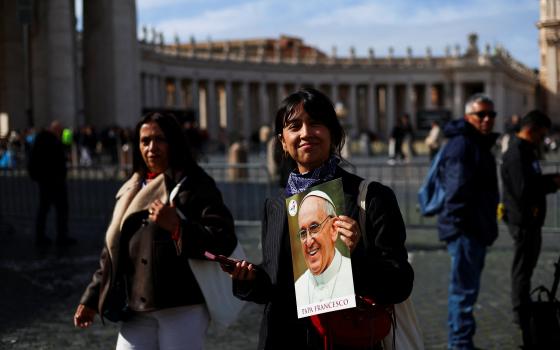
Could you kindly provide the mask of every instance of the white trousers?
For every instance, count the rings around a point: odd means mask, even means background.
[[[205,304],[197,304],[188,306],[171,308],[150,312],[141,312],[135,313],[127,322],[122,322],[117,341],[116,350],[182,350],[186,349],[191,350],[200,350],[204,349],[205,334],[209,324],[209,315]]]

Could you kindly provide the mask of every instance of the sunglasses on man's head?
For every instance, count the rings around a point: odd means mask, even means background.
[[[477,112],[472,112],[469,114],[475,115],[480,119],[482,120],[483,119],[487,116],[492,119],[496,117],[497,113],[494,111],[481,111]]]

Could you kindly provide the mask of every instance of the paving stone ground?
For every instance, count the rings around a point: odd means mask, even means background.
[[[0,349],[83,349],[102,350],[114,348],[118,326],[110,323],[104,326],[98,321],[87,330],[76,330],[72,324],[72,316],[80,295],[96,267],[98,254],[103,236],[103,223],[80,223],[71,224],[72,231],[80,240],[79,244],[71,249],[57,249],[53,247],[43,250],[36,249],[32,244],[29,226],[22,222],[17,230],[0,226]],[[427,349],[445,349],[446,341],[447,283],[449,268],[449,257],[445,249],[437,240],[435,231],[425,230],[408,230],[408,245],[416,275],[414,291],[412,296],[423,331]],[[475,312],[478,326],[475,338],[476,345],[482,349],[517,349],[520,344],[520,334],[511,321],[509,294],[510,285],[509,270],[512,256],[510,236],[503,231],[498,240],[488,253],[482,280],[482,286]],[[256,348],[262,306],[247,303],[238,321],[226,330],[209,329],[207,350],[224,349],[243,350]],[[534,286],[542,284],[550,288],[553,276],[553,265],[560,253],[560,234],[545,234],[542,253],[533,280]],[[260,230],[258,226],[238,227],[238,235],[252,261],[260,261],[259,238]]]

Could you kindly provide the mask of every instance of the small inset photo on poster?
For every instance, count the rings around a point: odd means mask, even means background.
[[[291,250],[298,318],[355,307],[356,305],[349,248],[342,241],[334,223],[339,215],[344,215],[344,197],[341,178],[320,184],[286,199],[290,237]]]

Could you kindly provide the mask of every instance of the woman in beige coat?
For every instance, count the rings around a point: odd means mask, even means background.
[[[118,192],[113,216],[106,234],[105,245],[101,254],[100,265],[83,295],[74,317],[76,327],[85,328],[91,325],[96,314],[112,321],[121,321],[121,326],[116,349],[185,349],[185,343],[192,349],[201,349],[204,344],[204,335],[209,323],[209,317],[203,294],[188,262],[189,258],[202,259],[205,250],[229,256],[237,243],[231,214],[224,204],[221,195],[214,182],[191,158],[181,128],[173,116],[157,113],[147,114],[136,126],[133,156],[133,175]]]

